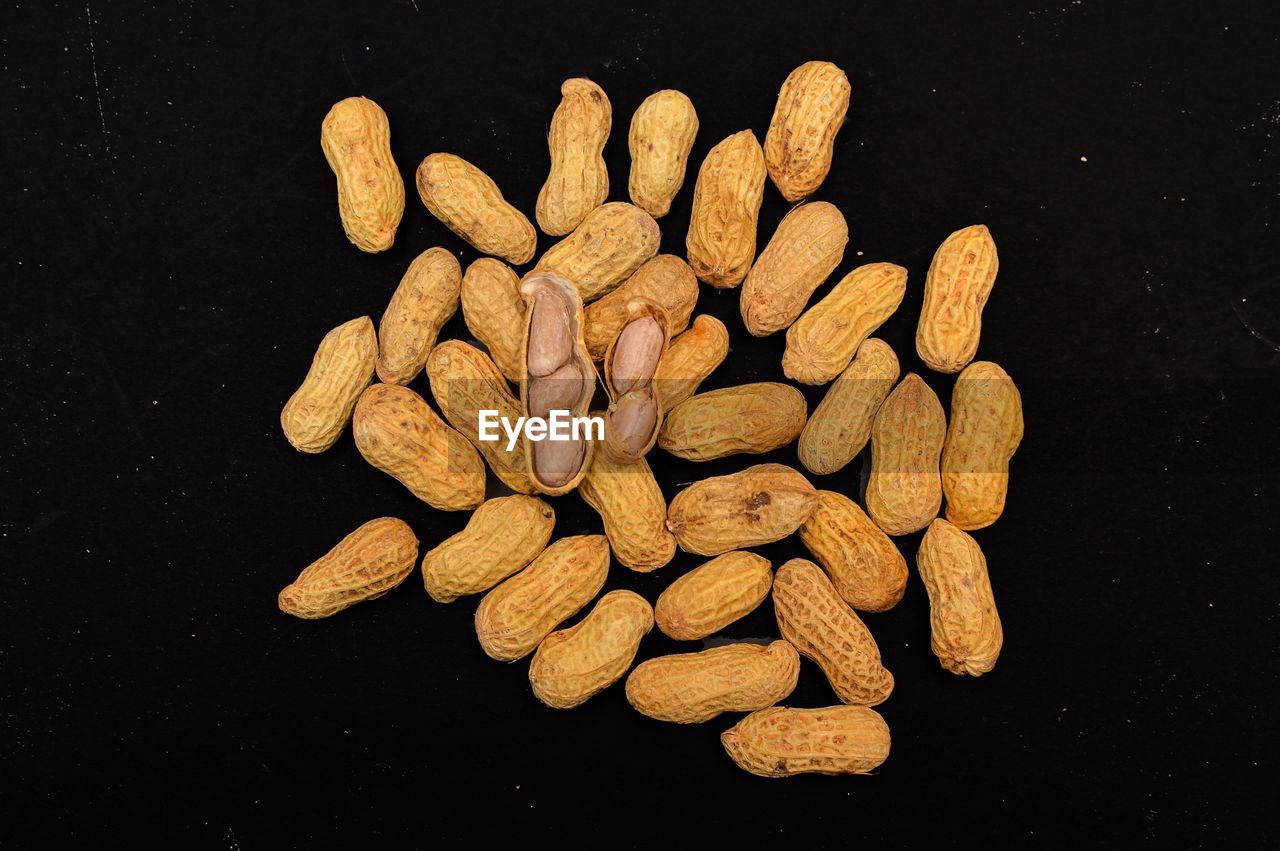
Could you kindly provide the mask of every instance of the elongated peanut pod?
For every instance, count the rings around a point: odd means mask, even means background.
[[[917,556],[917,564],[930,600],[931,643],[933,651],[944,668],[955,674],[978,676],[993,670],[1003,643],[1003,630],[994,599],[984,555],[973,537],[944,520],[938,519],[932,522],[922,539]]]
[[[359,317],[341,325],[327,333],[320,343],[306,377],[281,411],[281,427],[289,443],[303,453],[319,453],[325,451],[338,439],[350,418],[357,400],[373,378],[377,354],[377,341],[370,317]]]
[[[617,560],[626,567],[639,572],[650,572],[669,563],[675,554],[676,544],[674,537],[665,527],[666,503],[662,492],[647,462],[642,457],[634,462],[620,463],[607,452],[595,452],[592,458],[589,473],[579,485],[579,491],[584,501],[601,516],[610,545]]]
[[[831,168],[835,136],[843,125],[850,102],[851,88],[845,72],[831,62],[809,61],[792,71],[782,86],[765,140],[764,153],[770,177],[786,200],[793,203],[813,193],[821,185]]]
[[[785,641],[775,641],[767,646],[745,643],[720,646],[697,653],[668,655],[651,659],[638,666],[627,679],[626,694],[631,705],[641,713],[658,720],[684,724],[705,722],[724,712],[750,711],[766,707],[786,698],[794,689],[799,675],[799,658],[795,649]]]
[[[659,389],[661,408],[665,413],[696,393],[702,382],[724,361],[729,351],[729,337],[727,329],[721,321],[710,315],[698,315],[689,329],[672,340],[655,373],[654,383]]]
[[[424,587],[436,602],[449,603],[462,596],[486,591],[527,565],[544,550],[550,538],[555,521],[554,510],[543,501],[532,496],[515,495],[488,500],[475,511],[463,530],[442,542],[425,555],[421,565]]]
[[[702,163],[694,189],[693,203],[686,243],[688,262],[700,280],[719,288],[736,287],[747,274],[755,257],[757,228],[765,178],[764,156],[758,140],[750,130],[744,130],[727,138],[712,148]]]
[[[788,377],[805,384],[825,384],[847,367],[864,341],[897,310],[906,291],[907,273],[904,268],[886,262],[862,265],[848,274],[818,303],[806,311],[786,332],[787,343],[782,362],[784,372]]]
[[[996,246],[986,225],[974,225],[952,233],[936,251],[927,276],[916,338],[917,353],[930,368],[942,373],[957,373],[975,357],[979,343],[982,312],[993,288],[999,267]]]
[[[796,207],[782,220],[769,243],[756,261],[743,283],[740,299],[740,311],[747,329],[753,336],[764,336],[789,327],[800,316],[813,293],[827,278],[840,262],[849,239],[848,228],[843,216],[834,205],[824,202],[812,202]]]
[[[687,162],[699,125],[697,114],[692,103],[687,96],[677,90],[662,90],[647,97],[633,115],[629,136],[631,163],[629,189],[631,200],[656,218],[666,215],[673,199],[683,184]]]
[[[772,707],[754,712],[722,734],[721,741],[726,751],[737,765],[750,773],[764,777],[784,777],[807,773],[835,774],[867,774],[887,760],[890,748],[890,732],[884,720],[876,711],[866,707],[841,705],[814,709]]]
[[[326,160],[336,176],[340,217],[347,237],[360,250],[371,253],[383,252],[392,246],[405,206],[404,183],[391,153],[389,123],[385,112],[371,99],[352,96],[333,105],[322,124],[321,143]]]
[[[587,303],[608,294],[628,279],[647,261],[657,254],[661,235],[657,224],[652,217],[640,208],[625,202],[610,202],[595,208],[570,234],[547,250],[537,262],[535,270],[559,276],[569,281],[576,287],[582,302]]]
[[[799,529],[800,539],[826,571],[842,599],[855,609],[870,612],[884,611],[896,605],[903,596],[908,576],[906,561],[888,536],[880,530],[852,499],[834,491],[819,491],[820,502],[818,507]]]
[[[452,254],[441,248],[431,248],[419,255],[410,265],[390,301],[380,323],[378,336],[379,350],[377,369],[379,380],[389,384],[408,384],[421,372],[435,343],[441,326],[453,316],[458,307],[461,278],[460,266]]]
[[[588,79],[574,78],[565,81],[561,88],[562,99],[552,118],[548,135],[548,144],[551,160],[550,173],[539,194],[536,207],[536,218],[543,231],[552,236],[564,235],[576,228],[590,212],[605,202],[609,187],[608,171],[601,154],[610,132],[612,112],[609,100],[600,86]]]
[[[445,153],[433,153],[422,161],[416,173],[416,183],[421,198],[428,211],[479,252],[498,256],[513,264],[520,265],[531,261],[536,248],[536,232],[526,216],[506,201],[496,183],[480,169],[458,156]]]
[[[881,340],[873,338],[862,344],[855,359],[834,382],[807,422],[800,436],[797,450],[800,461],[810,472],[820,475],[835,473],[844,468],[865,446],[870,437],[877,412],[897,381],[900,369],[897,358],[890,347]]]
[[[296,580],[280,592],[277,603],[282,612],[304,619],[316,619],[330,616],[357,603],[378,598],[399,585],[412,571],[418,548],[418,540],[407,524],[395,518],[385,517],[367,522],[347,536],[325,555],[303,570]]]
[[[942,497],[939,464],[946,428],[945,414],[934,391],[915,373],[909,373],[881,404],[874,421],[871,434],[872,456],[866,492],[867,511],[872,520],[889,535],[903,535],[923,529],[938,515]]]
[[[952,394],[951,417],[942,454],[942,486],[946,499],[946,518],[960,529],[972,530],[990,525],[1001,515],[1005,504],[1009,479],[1009,462],[1024,436],[1021,396],[1009,375],[996,363],[977,361],[965,368],[959,376]]]
[[[578,706],[622,677],[633,660],[643,637],[653,628],[653,611],[647,601],[632,591],[616,590],[602,596],[592,611],[574,626],[551,633],[539,645],[530,664],[529,678],[535,697],[553,708],[566,709]]]
[[[806,422],[806,405],[803,396],[796,388],[777,382],[761,382],[720,389],[695,395],[671,410],[665,418],[659,438],[660,447],[672,454],[689,460],[704,461],[739,453],[760,454],[786,446],[799,436]]]
[[[655,609],[657,624],[664,634],[676,640],[697,640],[713,635],[725,627],[755,610],[769,595],[773,577],[770,562],[761,556],[746,551],[734,551],[713,559],[676,580],[659,596]]]
[[[489,354],[507,379],[514,383],[520,380],[525,306],[519,291],[519,277],[502,261],[492,258],[480,258],[469,266],[463,276],[461,284],[461,304],[466,324],[472,335],[488,349]]]
[[[708,478],[689,486],[672,500],[668,511],[667,524],[682,550],[703,555],[714,555],[773,542],[791,535],[816,509],[819,502],[817,492],[805,477],[793,469],[782,464],[760,464],[734,474]]]

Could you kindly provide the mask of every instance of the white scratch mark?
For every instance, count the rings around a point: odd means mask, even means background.
[[[1239,321],[1246,330],[1253,336],[1280,354],[1280,344],[1274,342],[1260,332],[1255,328],[1241,309],[1238,302],[1233,304],[1233,309]]]
[[[420,10],[416,1],[417,0],[409,0],[415,12],[416,13],[420,13]]]
[[[93,24],[90,4],[86,1],[86,13],[89,35],[89,47],[97,107],[99,112],[104,145],[107,153],[111,154],[109,138],[101,94],[98,71],[96,65],[96,51],[93,33]]]

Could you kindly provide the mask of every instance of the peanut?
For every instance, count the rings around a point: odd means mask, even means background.
[[[805,426],[798,443],[798,457],[807,470],[818,475],[834,473],[844,468],[864,447],[869,439],[877,411],[897,381],[899,374],[898,360],[889,346],[879,339],[870,338],[862,344],[855,359],[833,383]]]
[[[793,70],[782,86],[765,141],[765,156],[770,177],[786,200],[793,203],[813,193],[821,185],[831,168],[835,136],[843,125],[850,102],[851,88],[844,71],[830,62],[810,61]]]
[[[932,522],[923,537],[917,556],[917,564],[930,600],[931,646],[943,667],[954,674],[979,676],[994,669],[1003,641],[1002,627],[996,608],[984,554],[971,536],[945,520],[937,519]]]
[[[1009,477],[1009,462],[1021,442],[1023,429],[1021,397],[1011,378],[996,363],[980,361],[972,363],[960,373],[952,393],[951,418],[943,448],[941,464],[942,487],[946,498],[946,518],[960,529],[972,530],[991,525],[1001,515],[1006,501]]]
[[[283,589],[278,596],[278,606],[282,612],[304,619],[316,619],[330,616],[357,603],[378,598],[399,585],[412,570],[417,555],[418,540],[408,525],[399,519],[384,517],[367,522],[348,535],[331,550],[302,571],[295,581]]]
[[[670,562],[676,551],[675,537],[665,528],[666,503],[661,490],[647,462],[642,458],[630,464],[615,461],[608,452],[598,451],[593,454],[588,474],[579,485],[579,492],[585,502],[599,513],[603,521],[606,535],[618,561],[626,567],[641,572],[650,572]]]
[[[667,312],[670,335],[678,334],[686,328],[698,297],[697,281],[687,263],[673,255],[661,254],[647,261],[621,286],[586,307],[584,337],[590,356],[597,361],[602,360],[609,346],[618,335],[628,318],[627,303],[635,298],[643,298],[655,302]]]
[[[641,663],[626,680],[626,697],[636,710],[654,719],[683,724],[701,723],[725,712],[753,711],[769,706],[789,696],[796,686],[799,672],[799,658],[795,649],[785,641],[777,640],[767,646],[748,643],[729,644],[694,653],[661,656]]]
[[[416,172],[416,184],[422,201],[430,213],[479,252],[500,257],[513,264],[520,265],[531,261],[536,248],[536,231],[526,216],[506,200],[496,183],[480,169],[458,156],[446,153],[433,153],[423,159]]]
[[[557,625],[573,615],[594,598],[606,581],[609,564],[608,542],[601,534],[562,538],[549,546],[524,570],[507,579],[484,596],[475,614],[476,633],[482,648],[487,655],[499,661],[515,661],[529,654]]]
[[[483,501],[485,482],[484,463],[470,443],[441,420],[417,393],[399,385],[373,384],[361,395],[353,416],[353,433],[358,450],[370,464],[397,479],[417,497],[435,508],[446,510],[473,509]]]
[[[479,258],[468,267],[461,281],[461,304],[467,328],[488,350],[491,357],[506,378],[513,382],[518,382],[521,374],[522,340],[525,321],[523,300],[519,291],[519,277],[504,262],[491,258]]]
[[[874,421],[871,436],[872,456],[866,495],[867,512],[875,524],[890,535],[903,535],[923,529],[937,516],[942,496],[939,468],[939,459],[946,429],[945,414],[935,393],[917,374],[909,373],[881,404]]]
[[[524,441],[518,441],[512,451],[507,451],[505,439],[486,441],[479,440],[479,411],[493,410],[513,423],[520,415],[520,404],[493,361],[481,351],[461,341],[448,340],[435,347],[427,362],[427,373],[432,394],[444,418],[477,449],[498,478],[511,489],[519,493],[529,494],[536,491],[528,475],[527,448]]]
[[[695,186],[686,244],[689,264],[699,279],[718,288],[730,288],[738,285],[747,274],[755,257],[758,216],[763,197],[765,170],[763,151],[751,130],[744,130],[725,139],[711,149],[701,166]]]
[[[637,109],[632,118],[629,136],[629,147],[632,161],[629,180],[629,192],[633,202],[657,219],[669,213],[671,203],[683,184],[688,158],[699,127],[698,117],[692,103],[687,96],[677,90],[663,90],[650,95]]]
[[[548,249],[537,263],[535,270],[560,276],[573,283],[584,303],[606,295],[634,274],[643,264],[657,253],[660,240],[660,230],[651,216],[641,209],[625,202],[611,202],[593,209],[571,234]]]
[[[441,326],[453,316],[458,307],[461,276],[459,264],[452,254],[441,248],[431,248],[419,255],[410,265],[390,301],[379,326],[379,355],[377,365],[378,378],[384,383],[404,385],[413,380],[423,368],[437,338]]]
[[[564,235],[578,227],[589,213],[603,204],[608,195],[609,179],[602,152],[611,130],[611,105],[603,90],[588,78],[572,78],[561,85],[562,99],[552,118],[548,135],[551,166],[549,175],[537,198],[536,218],[543,231],[552,236]]]
[[[572,627],[551,633],[539,645],[530,664],[529,679],[535,696],[548,706],[560,709],[576,707],[617,681],[624,675],[634,659],[641,640],[653,627],[653,610],[643,598],[631,591],[616,590],[603,595],[590,613]]]
[[[793,533],[817,507],[818,499],[815,489],[800,473],[782,464],[760,464],[730,475],[707,478],[686,488],[673,499],[668,510],[667,523],[682,550],[702,555],[714,555],[777,541]]]
[[[297,450],[307,453],[320,453],[331,447],[346,426],[358,398],[372,380],[378,354],[376,337],[371,319],[367,316],[354,319],[331,330],[321,341],[306,377],[281,411],[281,427],[288,441]]]
[[[727,329],[721,321],[710,315],[700,315],[694,319],[691,327],[672,340],[655,373],[654,383],[659,389],[659,398],[663,413],[668,412],[678,404],[693,395],[701,384],[725,359],[729,350],[729,338]]]
[[[873,636],[851,608],[841,599],[829,578],[818,566],[804,559],[792,559],[779,568],[774,580],[773,597],[775,612],[782,636],[794,645],[800,654],[816,662],[823,671],[837,696],[844,704],[875,705],[887,699],[895,684],[892,674],[882,666],[879,651]]]
[[[896,311],[906,291],[907,270],[891,263],[873,263],[856,268],[831,289],[828,295],[807,311],[786,331],[787,342],[782,361],[784,375],[805,384],[826,384],[848,366],[864,341]]]
[[[703,461],[740,453],[759,454],[786,446],[796,439],[804,428],[807,412],[804,397],[796,388],[778,382],[760,382],[724,388],[695,395],[673,408],[664,420],[658,444],[669,453],[688,460]]]
[[[754,336],[764,336],[789,327],[800,316],[813,293],[827,278],[842,259],[850,235],[844,217],[835,206],[826,202],[812,202],[795,207],[784,217],[770,241],[747,275],[741,291],[740,310],[746,328]]]
[[[636,298],[627,303],[628,320],[605,354],[604,370],[610,405],[605,415],[604,450],[621,463],[629,463],[644,456],[654,446],[662,421],[662,411],[653,378],[669,342],[668,319],[661,306],[647,299]]]
[[[424,556],[421,568],[425,590],[436,602],[449,603],[462,596],[486,591],[527,565],[544,550],[550,538],[555,521],[554,510],[540,499],[522,494],[487,500],[474,512],[463,530],[442,542]]]
[[[371,253],[383,252],[392,246],[405,206],[404,183],[391,153],[389,123],[385,112],[372,100],[362,97],[350,97],[331,107],[322,124],[321,143],[326,160],[336,176],[340,217],[347,237],[360,250]]]
[[[800,540],[827,572],[841,598],[853,608],[868,612],[882,612],[895,606],[902,599],[908,576],[906,561],[886,534],[878,528],[852,499],[834,491],[819,491],[820,505],[799,529]]]
[[[937,250],[927,275],[916,339],[917,352],[928,366],[938,372],[957,373],[975,357],[979,343],[982,311],[991,293],[998,271],[998,258],[995,244],[986,225],[974,225],[952,233]]]
[[[890,747],[890,732],[882,717],[873,709],[860,706],[839,705],[831,707],[812,709],[772,707],[752,713],[721,735],[722,744],[735,763],[748,772],[763,777],[783,777],[806,773],[835,774],[867,774],[887,760]]]
[[[669,637],[679,640],[698,640],[712,635],[753,611],[768,597],[772,583],[771,562],[760,556],[746,551],[734,551],[715,558],[677,579],[659,596],[655,609],[656,620],[660,630]]]

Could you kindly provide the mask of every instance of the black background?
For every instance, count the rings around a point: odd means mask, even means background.
[[[675,845],[706,830],[711,840],[847,846],[995,840],[1208,843],[1237,831],[1274,843],[1275,732],[1280,345],[1277,239],[1280,47],[1267,4],[951,3],[588,4],[374,3],[25,3],[4,11],[3,70],[4,197],[0,492],[0,775],[4,835],[34,845],[107,833],[231,849],[307,845],[340,839],[413,846],[496,840]],[[278,415],[326,330],[359,314],[378,316],[412,256],[435,244],[456,251],[464,266],[477,255],[426,213],[411,185],[414,166],[430,151],[455,151],[482,167],[530,215],[547,166],[544,135],[563,78],[586,74],[606,88],[614,107],[610,198],[625,200],[629,116],[646,94],[670,86],[689,93],[701,118],[688,183],[662,224],[664,250],[682,255],[693,173],[711,144],[746,126],[763,138],[778,87],[792,67],[817,57],[846,68],[855,93],[830,176],[818,194],[846,213],[853,239],[837,275],[864,261],[893,260],[910,268],[907,300],[881,332],[909,369],[920,369],[911,340],[931,252],[951,230],[980,221],[992,227],[1002,260],[978,355],[1004,364],[1023,389],[1027,425],[1004,518],[976,535],[987,554],[1007,639],[996,671],[975,681],[943,673],[928,648],[927,601],[916,575],[897,609],[867,618],[898,686],[882,710],[894,733],[893,754],[875,777],[760,780],[733,767],[716,740],[732,718],[680,729],[635,714],[617,686],[570,713],[547,710],[530,695],[524,662],[504,667],[483,657],[471,628],[474,598],[443,607],[426,598],[416,574],[389,597],[317,623],[277,612],[276,591],[356,525],[381,514],[403,516],[432,547],[467,518],[432,511],[360,458],[347,434],[323,456],[297,455],[279,434]],[[317,131],[330,104],[360,93],[385,107],[409,198],[394,249],[366,257],[344,239]],[[734,352],[705,388],[780,377],[781,335],[752,342],[738,320],[737,294],[703,287],[699,307],[730,325]],[[744,456],[700,466],[652,455],[668,499],[684,481],[745,467]],[[655,594],[700,559],[684,555],[648,577],[614,566],[609,585]],[[599,530],[599,520],[573,495],[557,499],[558,536]],[[792,704],[831,703],[830,689],[808,661]],[[762,638],[776,631],[767,605],[727,633]],[[770,183],[760,221],[762,245],[787,207]],[[860,461],[818,485],[856,490]],[[760,549],[775,562],[804,553],[794,539]],[[642,657],[679,648],[655,632]],[[459,313],[442,337],[469,337]],[[946,404],[951,379],[927,373]],[[793,446],[762,459],[795,461]],[[919,536],[898,540],[911,559]]]

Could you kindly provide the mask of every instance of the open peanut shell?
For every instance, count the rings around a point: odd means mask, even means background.
[[[627,302],[627,319],[606,352],[604,362],[605,381],[610,403],[605,416],[604,450],[617,462],[628,463],[643,457],[655,444],[663,419],[660,389],[653,379],[670,343],[670,321],[666,309],[650,299],[638,297]]]

